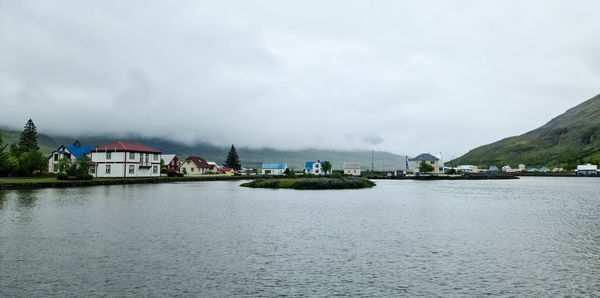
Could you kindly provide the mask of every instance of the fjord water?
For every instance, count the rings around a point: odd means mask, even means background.
[[[518,180],[459,181],[376,181],[378,185],[373,189],[315,191],[249,189],[239,187],[240,182],[197,182],[151,185],[126,185],[0,192],[0,296],[180,296],[457,296],[600,296],[600,178],[525,178]]]

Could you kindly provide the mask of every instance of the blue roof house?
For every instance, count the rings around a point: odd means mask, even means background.
[[[48,171],[50,172],[59,173],[59,161],[63,158],[69,159],[72,163],[78,160],[85,154],[89,156],[92,150],[96,148],[96,146],[81,146],[65,145],[61,145],[51,154],[49,158]]]
[[[324,175],[331,174],[330,172],[326,173],[323,171],[322,166],[322,162],[319,160],[315,162],[307,162],[305,163],[304,172],[305,174],[320,175]]]
[[[285,174],[285,170],[288,168],[286,163],[263,163],[261,171],[262,175],[281,175]]]

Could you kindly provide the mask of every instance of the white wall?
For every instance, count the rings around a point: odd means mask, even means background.
[[[266,171],[270,171],[270,174],[267,175],[283,175],[285,171],[285,169],[262,169],[262,174],[267,176]]]
[[[91,157],[93,162],[97,163],[95,173],[91,175],[95,177],[160,177],[160,154],[144,153],[135,152],[135,156],[131,159],[130,152],[111,152],[111,159],[106,159],[106,152],[92,152]],[[146,164],[144,154],[148,154],[148,163],[149,167],[140,167],[140,156],[144,156],[144,164]],[[106,169],[107,165],[110,165],[110,173],[106,174]],[[133,166],[133,173],[129,172],[131,166]]]
[[[443,173],[443,164],[440,163],[440,159],[436,161],[433,162],[435,163],[431,163],[431,161],[426,161],[426,163],[434,167],[434,171],[430,173],[433,174],[438,174]],[[421,160],[409,160],[409,170],[415,173],[419,173],[419,166],[421,162]],[[442,168],[442,170],[439,169]]]
[[[361,175],[361,170],[359,169],[344,169],[344,175],[348,175],[359,176]]]

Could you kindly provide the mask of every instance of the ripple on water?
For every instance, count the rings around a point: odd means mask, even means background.
[[[237,187],[238,182],[208,182],[153,185],[135,185],[0,192],[0,296],[375,296],[600,296],[600,199],[595,195],[600,189],[598,179],[550,178],[527,178],[521,180],[493,181],[379,181],[376,188],[356,191],[307,191],[246,189]]]

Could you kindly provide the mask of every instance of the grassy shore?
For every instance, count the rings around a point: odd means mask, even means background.
[[[220,175],[206,175],[208,176],[184,177],[169,177],[165,176],[149,178],[95,178],[92,180],[59,180],[54,177],[46,177],[0,178],[0,190],[19,189],[30,189],[56,187],[78,187],[85,186],[108,185],[131,184],[141,184],[164,183],[178,182],[195,181],[216,181],[239,180],[246,180],[251,178],[248,176],[232,176],[232,177]]]
[[[312,177],[310,178],[276,178],[258,179],[242,184],[243,187],[258,188],[268,188],[277,189],[281,188],[286,189],[315,190],[328,189],[354,189],[369,188],[375,186],[375,183],[365,178],[353,177],[338,178]]]

